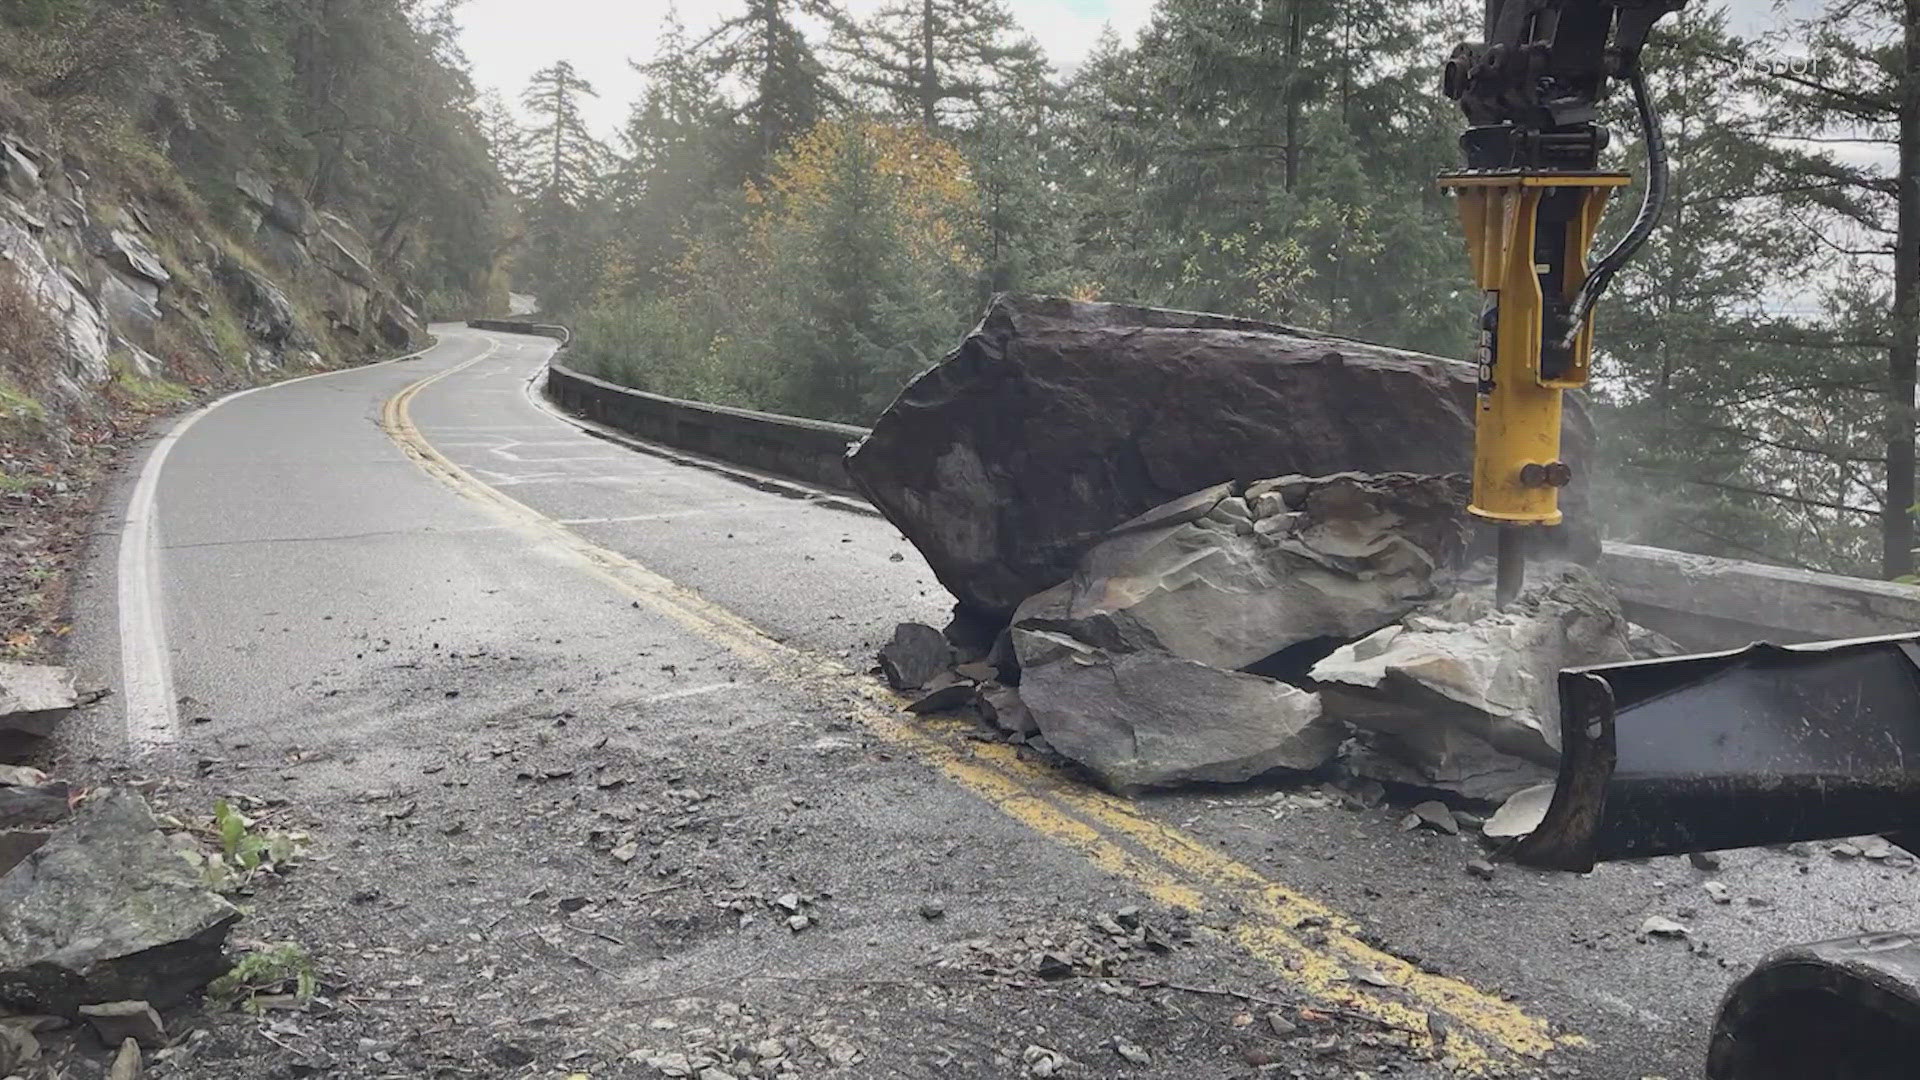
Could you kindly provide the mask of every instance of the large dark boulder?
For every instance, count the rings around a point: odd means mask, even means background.
[[[1109,529],[1163,503],[1221,482],[1353,471],[1439,473],[1471,471],[1475,372],[1465,363],[1249,320],[1205,314],[1028,296],[1001,296],[955,352],[911,383],[848,456],[847,471],[875,505],[915,544],[963,609],[1005,622],[1024,599],[1066,579],[1087,549]],[[1570,398],[1564,448],[1577,477],[1561,498],[1568,520],[1543,547],[1580,562],[1598,558],[1598,541],[1587,506],[1585,469],[1592,432],[1583,409]]]

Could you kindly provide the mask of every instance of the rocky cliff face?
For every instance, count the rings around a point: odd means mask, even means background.
[[[192,192],[162,159],[142,164],[153,174],[128,184],[128,162],[96,167],[99,151],[63,138],[52,126],[31,134],[0,117],[0,310],[12,312],[20,335],[0,353],[0,402],[11,402],[16,439],[23,419],[53,424],[117,378],[167,388],[249,383],[285,368],[334,366],[424,343],[419,294],[373,265],[369,246],[354,223],[311,206],[298,191],[254,172],[237,172],[227,192]],[[227,200],[225,220],[217,223],[206,207],[214,199]]]
[[[340,367],[425,345],[419,293],[372,255],[362,231],[348,216],[314,207],[291,183],[256,170],[199,170],[190,181],[147,134],[61,112],[10,92],[0,77],[0,538],[0,660],[53,656],[67,619],[65,583],[77,560],[93,500],[91,480],[150,414],[197,397],[311,369]]]

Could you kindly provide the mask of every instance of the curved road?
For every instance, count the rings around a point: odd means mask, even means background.
[[[185,813],[237,792],[269,822],[311,832],[314,860],[261,891],[243,937],[302,941],[317,957],[333,1007],[266,1033],[244,1021],[216,1024],[188,1075],[498,1075],[685,1076],[702,1065],[812,1076],[1044,1075],[1054,1052],[1079,1076],[1696,1076],[1714,1004],[1729,979],[1775,944],[1910,922],[1919,891],[1913,867],[1783,852],[1730,852],[1717,872],[1665,858],[1570,878],[1503,867],[1490,882],[1465,874],[1470,840],[1402,830],[1393,809],[1349,809],[1315,791],[1234,787],[1120,802],[953,721],[908,721],[864,669],[897,620],[943,621],[945,596],[915,552],[885,521],[603,441],[556,415],[529,392],[554,343],[447,326],[423,356],[242,394],[177,427],[124,492],[123,533],[102,549],[81,603],[81,649],[83,669],[126,692],[79,727],[75,751],[180,781],[163,799]],[[1690,925],[1691,941],[1638,939],[1639,924],[1655,913]],[[1701,885],[1723,881],[1733,902],[1719,905]]]

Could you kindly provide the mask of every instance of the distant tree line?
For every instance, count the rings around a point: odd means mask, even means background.
[[[1437,63],[1455,41],[1474,37],[1481,4],[1449,0],[1160,0],[1136,41],[1105,35],[1069,75],[1058,73],[998,0],[901,0],[860,21],[828,0],[735,0],[744,5],[701,36],[667,23],[624,131],[608,146],[580,118],[590,87],[564,62],[540,72],[517,111],[495,101],[487,128],[529,220],[521,274],[581,329],[577,358],[618,381],[663,392],[861,422],[957,340],[996,290],[1038,290],[1251,315],[1452,356],[1465,355],[1478,308],[1454,211],[1432,177],[1457,163],[1458,112],[1437,93]],[[1894,575],[1913,572],[1915,350],[1920,304],[1920,0],[1836,0],[1814,16],[1757,41],[1731,34],[1722,11],[1701,4],[1664,23],[1647,55],[1673,151],[1673,198],[1660,230],[1602,307],[1595,403],[1603,436],[1602,523],[1618,537],[1795,566]],[[1620,101],[1614,163],[1639,168],[1640,145]],[[1637,186],[1616,199],[1601,241],[1619,233],[1638,200]]]

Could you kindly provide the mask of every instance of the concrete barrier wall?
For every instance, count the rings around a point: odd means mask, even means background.
[[[521,334],[550,337],[560,341],[563,347],[571,341],[571,331],[563,326],[552,324],[543,324],[517,320],[479,319],[468,319],[465,324],[470,328],[496,332]]]
[[[1599,571],[1613,585],[1629,617],[1693,648],[1726,648],[1761,640],[1786,643],[1876,635],[1920,629],[1920,587],[1689,554],[1617,541],[1606,545]]]
[[[842,463],[849,444],[865,436],[865,428],[676,399],[618,386],[554,363],[548,368],[547,395],[566,410],[645,440],[843,493],[854,489]]]
[[[1920,630],[1920,588],[1688,554],[1634,544],[1608,542],[1598,570],[1617,592],[1629,617],[1695,650],[1734,648],[1760,639],[1784,643]],[[864,428],[675,399],[619,387],[555,364],[549,371],[548,394],[564,408],[640,438],[765,472],[844,492],[853,490],[842,464],[846,447],[867,433]]]

